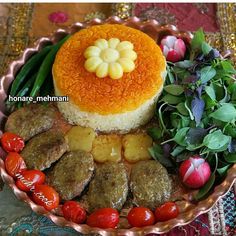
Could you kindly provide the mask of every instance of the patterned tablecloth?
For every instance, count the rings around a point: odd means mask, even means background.
[[[133,4],[127,3],[105,4],[91,4],[87,3],[81,4],[0,4],[0,75],[4,74],[10,61],[16,58],[28,44],[32,44],[38,37],[50,35],[51,32],[59,27],[63,28],[76,21],[88,20],[94,17],[104,18],[113,14],[125,18],[132,15],[136,15],[144,20],[151,19],[155,19],[162,23],[169,23],[177,25],[180,29],[193,31],[202,26],[207,33],[207,40],[222,51],[231,49],[235,60],[236,56],[236,26],[235,22],[236,8],[236,3],[221,3],[217,4],[193,3],[170,3],[166,4],[162,3],[143,3]],[[24,235],[28,234],[33,235],[79,235],[75,231],[69,228],[62,228],[55,225],[51,221],[44,217],[34,214],[27,205],[17,200],[9,188],[6,185],[0,193],[0,235]],[[184,227],[177,227],[164,235],[232,235],[236,235],[236,183],[225,197],[220,199],[208,213],[202,215],[196,219],[190,224]],[[1,188],[1,179],[0,181],[0,190]]]

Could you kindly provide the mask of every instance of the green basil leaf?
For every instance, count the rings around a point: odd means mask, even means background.
[[[191,75],[190,72],[183,68],[182,68],[175,66],[171,69],[173,69],[173,71],[180,80],[183,80]]]
[[[196,201],[197,200],[198,201],[202,199],[208,194],[212,187],[215,181],[215,173],[212,173],[209,179],[205,185],[200,189],[194,197]]]
[[[175,157],[179,155],[179,154],[185,150],[185,147],[181,146],[176,146],[172,152],[171,153],[172,156]]]
[[[209,86],[206,86],[205,89],[206,92],[210,98],[214,101],[216,100],[216,97],[215,92],[213,88]]]
[[[171,84],[164,87],[164,89],[165,91],[172,95],[173,95],[177,96],[182,94],[184,91],[183,87],[180,85]]]
[[[180,113],[185,116],[188,116],[189,114],[188,110],[186,108],[184,103],[182,102],[180,103],[176,106],[176,108],[178,111]]]
[[[221,64],[222,66],[224,71],[227,73],[230,73],[235,74],[236,72],[236,71],[231,63],[231,61],[225,60],[223,61],[222,59]]]
[[[207,66],[203,68],[200,71],[200,79],[202,83],[206,83],[212,79],[216,74],[216,70],[211,66]]]
[[[185,61],[180,61],[175,63],[175,66],[182,68],[185,68],[186,69],[192,66],[193,66],[193,62],[189,60],[183,60]]]
[[[189,129],[190,129],[189,127],[186,127],[179,129],[175,135],[173,139],[176,143],[182,146],[187,146],[186,137],[186,135]]]
[[[159,145],[157,144],[152,147],[148,149],[150,154],[154,160],[158,161],[164,166],[167,168],[175,167],[174,166],[172,162],[169,158],[164,157],[164,155],[162,147]]]
[[[185,99],[182,97],[180,97],[169,94],[167,94],[160,100],[163,101],[169,104],[174,105],[175,105],[183,101]]]
[[[230,84],[227,89],[231,96],[231,100],[234,101],[236,100],[236,83],[235,82],[231,84]]]
[[[197,127],[195,128],[190,128],[186,136],[186,140],[188,144],[194,145],[198,145],[198,146],[202,143],[204,138],[207,134],[207,130],[203,128]]]
[[[227,171],[231,165],[230,164],[225,166],[224,167],[218,168],[217,167],[217,172],[218,172],[220,176],[224,176],[227,172]]]
[[[204,42],[203,41],[202,46],[201,44],[203,54],[206,55],[212,50],[212,48],[208,43]]]
[[[236,163],[236,153],[230,153],[226,155],[224,156],[226,157],[224,157],[227,162],[230,163]]]
[[[211,150],[214,151],[225,151],[227,148],[231,141],[231,137],[229,136],[224,135],[221,130],[217,130],[209,134],[204,137],[203,144]]]
[[[173,84],[174,82],[174,76],[172,72],[171,71],[170,66],[167,65],[167,75],[170,83]]]
[[[178,156],[177,155],[175,160],[178,164],[178,162],[186,161],[184,160],[190,159],[188,158],[192,155],[188,152],[181,152]]]
[[[234,106],[235,105],[233,105],[229,103],[223,103],[222,106],[212,113],[211,112],[210,117],[215,118],[213,119],[219,120],[225,122],[232,122],[236,120],[236,110]]]
[[[231,124],[227,124],[224,129],[224,133],[227,135],[231,136],[232,138],[236,138],[236,126]]]
[[[202,28],[200,29],[199,30],[195,32],[194,36],[191,42],[191,48],[194,50],[200,50],[201,48],[202,43],[206,40],[205,39],[204,33]]]
[[[212,108],[217,105],[217,102],[213,100],[206,94],[205,93],[202,97],[205,103],[205,110],[208,110]]]
[[[147,131],[148,135],[149,135],[154,139],[152,140],[156,140],[155,141],[160,139],[162,136],[162,132],[160,128],[156,127],[151,127],[153,128],[148,128]]]
[[[172,112],[174,113],[171,113],[170,117],[172,126],[175,128],[179,129],[184,127],[189,126],[190,122],[190,121],[189,117],[183,116],[180,114],[176,112]]]

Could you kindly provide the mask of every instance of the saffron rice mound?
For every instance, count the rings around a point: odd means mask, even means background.
[[[93,26],[82,30],[76,33],[66,41],[57,54],[53,67],[53,75],[55,95],[60,96],[69,96],[69,102],[58,102],[58,107],[60,111],[69,122],[69,123],[88,127],[104,132],[119,131],[124,133],[145,124],[152,118],[155,108],[155,104],[162,90],[166,73],[166,62],[161,50],[154,40],[146,34],[138,30],[126,26],[113,24],[103,24],[105,25]],[[135,61],[135,68],[132,72],[124,73],[121,79],[114,80],[109,77],[101,78],[96,77],[95,73],[88,72],[84,67],[86,59],[83,54],[85,50],[100,38],[108,40],[111,38],[117,38],[121,41],[130,41],[134,46],[134,50],[137,54],[137,58]]]

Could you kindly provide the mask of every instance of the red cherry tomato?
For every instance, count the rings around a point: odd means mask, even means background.
[[[155,223],[155,217],[153,213],[150,209],[143,207],[135,207],[130,210],[127,217],[128,219],[129,224],[133,227],[142,227],[152,225]]]
[[[10,175],[13,177],[16,177],[16,174],[20,173],[24,170],[26,170],[26,165],[22,157],[18,153],[14,152],[9,152],[5,160],[5,166],[8,173]]]
[[[110,208],[101,208],[92,213],[87,219],[87,225],[91,226],[92,227],[97,227],[105,229],[106,228],[115,228],[119,222],[119,213],[116,209]]]
[[[24,147],[24,140],[19,136],[15,134],[9,132],[5,132],[2,136],[1,139],[1,143],[4,150],[8,152],[20,152]]]
[[[33,200],[34,200],[36,204],[43,206],[46,210],[50,210],[49,211],[58,207],[59,203],[59,194],[51,187],[47,185],[36,185],[35,188],[33,195]]]
[[[23,191],[29,191],[34,188],[36,184],[43,184],[45,180],[45,174],[42,172],[38,170],[27,170],[17,176],[18,180],[16,182],[17,187]]]
[[[177,217],[179,213],[179,209],[177,205],[173,202],[166,202],[166,203],[157,208],[156,208],[155,212],[156,220],[159,221],[166,221],[170,219],[175,218]]]
[[[67,201],[62,207],[62,211],[65,218],[66,219],[73,222],[80,224],[84,223],[86,219],[86,212],[84,208],[79,205],[80,204],[75,201]]]

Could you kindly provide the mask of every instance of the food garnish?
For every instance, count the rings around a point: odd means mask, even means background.
[[[43,184],[45,180],[45,174],[42,172],[38,170],[26,170],[19,174],[17,174],[17,178],[18,178],[16,182],[16,186],[23,191],[33,191],[35,185],[39,184]]]
[[[24,146],[25,146],[24,141],[20,136],[13,133],[7,132],[6,132],[2,135],[1,139],[1,143],[3,148],[6,152],[19,152],[23,150]]]
[[[149,150],[153,158],[159,161],[170,170],[174,170],[178,169],[179,163],[196,154],[205,159],[209,164],[212,170],[212,174],[208,181],[195,197],[195,199],[199,200],[205,197],[214,186],[215,180],[219,181],[224,178],[228,170],[236,160],[236,102],[236,95],[235,70],[231,62],[220,55],[218,51],[206,43],[203,31],[200,29],[195,34],[189,46],[189,50],[186,54],[185,60],[174,63],[169,62],[167,67],[168,73],[163,93],[157,105],[157,113],[159,129],[155,128],[149,130],[149,134],[156,140],[156,144]]]
[[[59,196],[57,192],[51,187],[47,185],[36,185],[33,194],[33,199],[37,204],[42,206],[47,210],[49,211],[58,207],[59,203]]]
[[[10,176],[15,177],[16,177],[16,174],[20,173],[25,170],[26,170],[26,165],[22,157],[18,153],[14,152],[9,152],[5,160],[5,166],[7,171]]]
[[[179,215],[179,209],[177,205],[173,202],[167,202],[165,203],[159,207],[156,208],[155,213],[156,220],[157,222],[161,222],[169,220],[175,218]]]
[[[71,36],[69,35],[65,37],[60,41],[52,47],[52,48],[46,56],[39,68],[39,70],[32,89],[30,96],[34,97],[38,94],[40,89],[44,82],[48,77],[50,77],[52,66],[53,65],[56,54],[65,41]]]
[[[84,223],[86,220],[86,212],[84,208],[80,206],[80,204],[78,202],[74,201],[66,201],[62,207],[63,216],[64,216],[66,220],[71,221],[75,223],[80,224]]]
[[[51,83],[52,85],[52,78],[51,73],[52,65],[54,61],[56,54],[62,45],[70,36],[66,36],[55,45],[50,45],[45,47],[40,51],[32,56],[19,71],[11,86],[10,90],[9,95],[13,97],[15,96],[19,97],[30,96],[34,97],[40,94],[40,95],[45,96],[45,91],[47,91],[46,95],[50,94],[52,88]],[[20,108],[25,103],[18,101],[16,102],[6,101],[7,108],[10,110],[14,110],[16,108]],[[44,82],[47,81],[47,83]]]
[[[211,173],[210,165],[204,159],[199,156],[195,155],[186,160],[181,163],[179,170],[180,176],[183,183],[190,188],[199,188],[203,186],[209,180]]]
[[[142,227],[152,225],[155,223],[155,217],[153,213],[150,209],[143,207],[133,207],[129,212],[127,217],[129,224],[133,227]]]
[[[25,80],[33,71],[37,69],[40,64],[41,64],[45,57],[49,52],[52,48],[52,45],[44,47],[40,52],[39,52],[34,55],[26,62],[17,75],[12,84],[11,89],[9,94],[12,96],[15,96],[19,90],[19,89],[25,81]]]
[[[90,215],[88,217],[86,222],[87,224],[88,225],[92,227],[97,227],[105,229],[106,228],[114,228],[118,225],[119,221],[119,213],[116,209],[110,208],[102,208],[95,211]]]
[[[179,38],[178,39],[174,36],[169,35],[169,36],[164,37],[161,41],[161,42],[160,46],[162,50],[164,55],[168,61],[173,62],[177,62],[183,59],[185,55],[186,49],[186,48],[185,44],[183,40]]]
[[[128,134],[123,137],[122,142],[124,150],[124,156],[127,161],[131,163],[135,163],[135,162],[143,160],[147,160],[151,159],[151,157],[148,151],[148,150],[152,145],[153,142],[151,137],[144,133],[135,134]]]
[[[120,79],[123,75],[123,73],[131,72],[135,69],[135,65],[134,61],[136,60],[137,56],[136,52],[133,49],[134,47],[132,43],[128,41],[121,41],[117,38],[110,38],[109,40],[101,39],[96,40],[93,46],[90,46],[85,50],[84,55],[87,60],[86,60],[84,65],[86,70],[90,72],[95,72],[98,78],[103,78],[108,76],[113,79]]]
[[[88,152],[90,152],[91,151],[93,142],[96,136],[96,135],[95,131],[91,128],[88,127],[74,126],[68,131],[70,132],[67,132],[65,137],[68,143],[69,147],[70,150],[73,151],[78,150],[82,150]]]
[[[100,163],[107,162],[105,161],[119,162],[121,159],[121,154],[122,146],[121,137],[118,135],[112,134],[110,135],[100,135],[95,138],[93,144],[92,152],[91,152],[94,158],[94,160]]]

